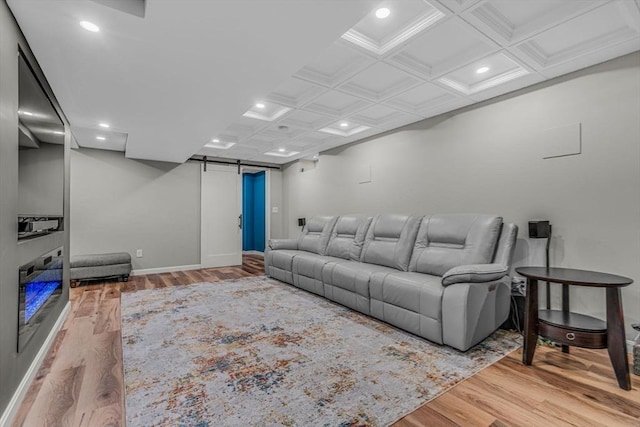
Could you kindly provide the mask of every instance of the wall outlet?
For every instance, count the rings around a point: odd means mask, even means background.
[[[143,250],[141,249],[137,249],[136,253],[136,257],[138,258],[142,258],[143,256]]]
[[[277,206],[273,206],[271,212],[273,213],[277,213],[279,212],[279,208]]]

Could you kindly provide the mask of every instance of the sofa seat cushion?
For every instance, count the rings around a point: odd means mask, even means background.
[[[351,261],[342,260],[337,262],[329,262],[323,267],[322,274],[322,279],[324,286],[324,296],[329,299],[366,314],[370,313],[369,294],[369,284],[371,277],[374,273],[388,273],[397,272],[397,270],[387,267]]]
[[[297,250],[279,250],[275,251],[270,251],[269,254],[270,258],[269,265],[283,270],[292,271],[293,260],[296,255],[304,253],[304,252]]]
[[[325,265],[330,262],[338,263],[345,260],[330,256],[323,256],[305,252],[301,252],[294,257],[292,267],[293,275],[300,275],[320,280],[322,280],[322,270]]]
[[[306,253],[298,250],[271,250],[265,252],[265,274],[276,279],[286,283],[293,284],[292,266],[294,257],[299,254]]]
[[[293,285],[297,287],[314,293],[319,295],[324,296],[324,288],[322,280],[322,269],[327,263],[332,262],[342,261],[342,259],[334,257],[318,255],[306,252],[302,252],[293,257]]]
[[[442,312],[441,308],[444,289],[441,283],[441,277],[413,272],[396,272],[389,274],[376,273],[372,275],[370,283],[370,314],[377,318],[435,342],[442,343]]]
[[[369,284],[371,277],[374,273],[392,273],[398,271],[388,267],[351,261],[342,260],[340,261],[327,263],[323,269],[322,276],[324,283],[330,285],[350,291],[369,298]]]

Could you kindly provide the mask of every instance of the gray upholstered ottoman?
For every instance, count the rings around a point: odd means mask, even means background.
[[[71,287],[77,286],[79,282],[86,280],[90,280],[112,278],[116,278],[120,281],[127,281],[132,269],[130,253],[121,252],[119,253],[96,254],[76,255],[71,257],[70,264],[70,271]]]

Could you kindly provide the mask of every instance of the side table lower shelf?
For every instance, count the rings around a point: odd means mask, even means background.
[[[596,349],[607,348],[607,329],[606,322],[593,317],[571,312],[565,312],[557,310],[540,310],[538,314],[539,326],[539,335],[550,339],[555,342],[565,345],[582,347]]]

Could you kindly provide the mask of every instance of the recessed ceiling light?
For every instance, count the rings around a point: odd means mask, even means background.
[[[110,126],[109,124],[105,123],[99,123],[99,126],[103,128],[109,128]]]
[[[214,143],[218,143],[221,141],[218,139],[212,139],[212,142]]]
[[[283,148],[279,148],[278,151],[280,152],[284,152],[287,151]]]
[[[33,116],[33,113],[28,111],[20,111],[21,114],[29,116]]]
[[[272,156],[280,157],[284,158],[288,158],[296,155],[300,153],[296,151],[283,152],[277,151],[271,151],[273,152],[268,152],[264,153],[265,155]]]
[[[103,136],[97,136],[96,139],[99,140],[103,141],[107,139]]]
[[[340,122],[340,127],[347,127],[348,125],[348,123],[346,122],[342,122],[341,124]]]
[[[375,13],[376,17],[380,19],[384,19],[388,17],[390,15],[390,11],[388,8],[384,7],[377,9]]]
[[[221,143],[218,139],[214,139],[211,143],[206,144],[205,147],[215,149],[228,149],[236,144],[234,143],[236,142],[223,142]]]
[[[350,124],[345,122],[345,126],[343,126],[343,123],[340,123],[340,130],[333,125],[317,130],[320,132],[347,137],[351,136],[364,131],[370,129],[370,127],[354,124]]]
[[[252,108],[243,114],[244,117],[247,117],[271,122],[274,121],[290,111],[291,111],[291,108],[278,106],[279,105],[271,104],[269,105],[269,109],[266,109],[266,104],[262,103],[256,103]]]
[[[486,72],[489,71],[490,68],[485,66],[483,67],[481,67],[476,70],[476,73],[481,74]]]
[[[100,28],[95,24],[88,21],[81,21],[80,24],[81,27],[91,32],[99,32],[100,30]]]

